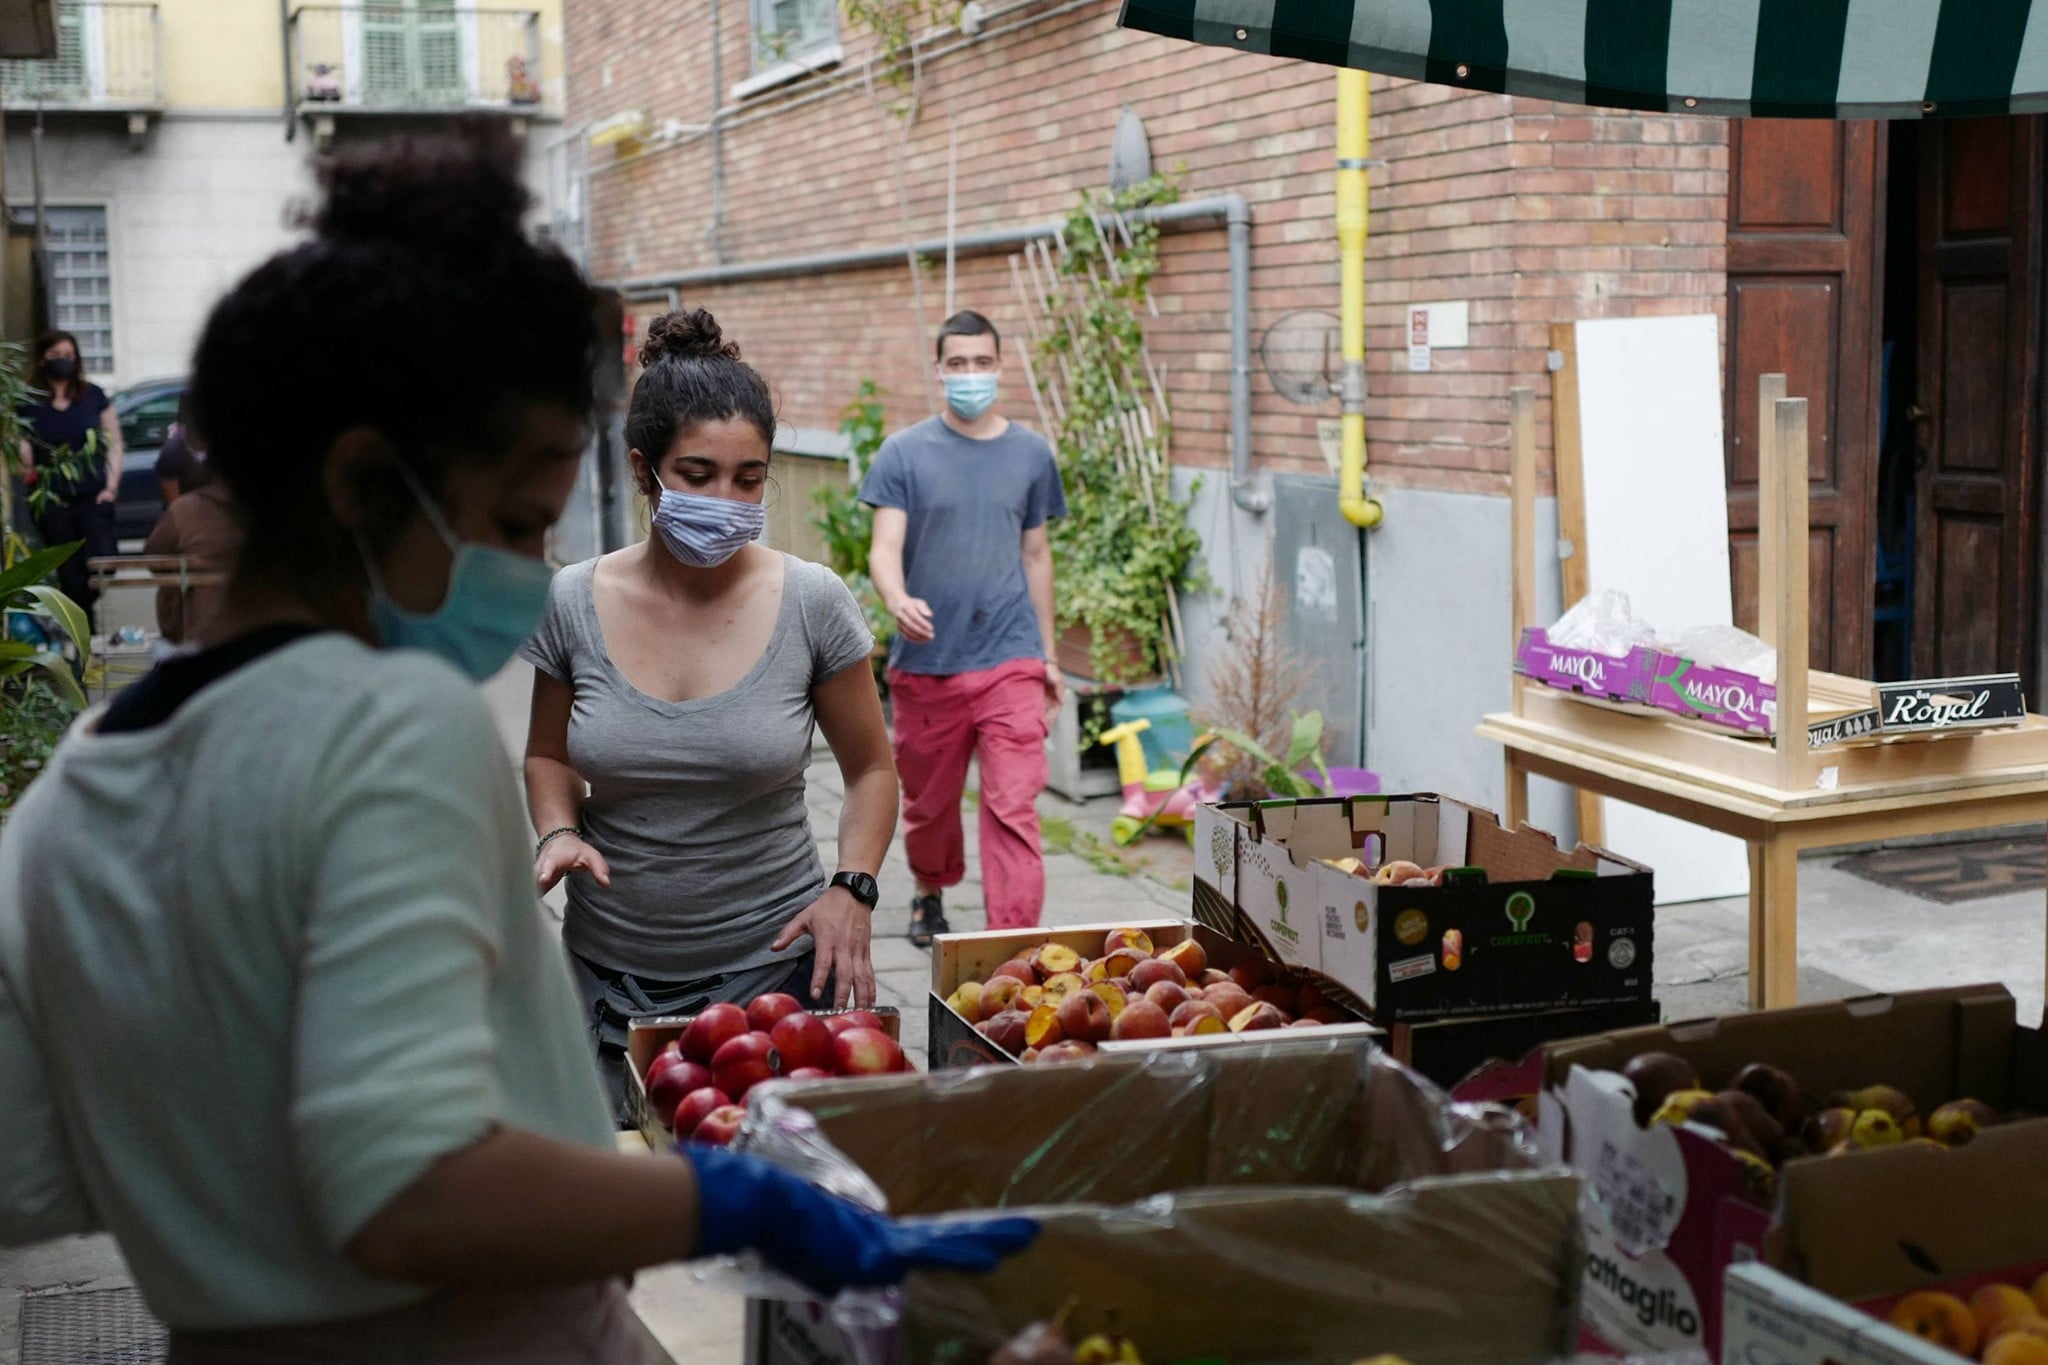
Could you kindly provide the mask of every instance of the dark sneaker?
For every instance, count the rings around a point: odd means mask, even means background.
[[[909,937],[914,946],[929,948],[935,935],[951,932],[943,911],[943,902],[939,893],[921,897],[912,897]]]

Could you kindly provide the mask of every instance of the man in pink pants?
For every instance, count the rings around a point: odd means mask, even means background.
[[[1034,927],[1042,910],[1044,878],[1036,799],[1047,779],[1044,743],[1064,688],[1053,654],[1053,567],[1046,523],[1067,512],[1058,470],[1048,441],[994,410],[1001,372],[1000,339],[993,325],[978,313],[962,312],[947,320],[936,339],[936,360],[947,398],[944,412],[888,438],[862,484],[860,498],[875,509],[869,574],[898,625],[889,671],[896,761],[903,790],[905,850],[916,882],[909,936],[921,946],[946,929],[942,892],[965,877],[961,805],[970,758],[980,762],[980,837],[989,928]]]

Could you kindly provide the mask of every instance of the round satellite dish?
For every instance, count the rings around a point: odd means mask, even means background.
[[[1120,192],[1141,184],[1152,175],[1152,161],[1148,137],[1141,118],[1133,107],[1127,104],[1121,108],[1112,140],[1109,181],[1112,192]]]
[[[1340,320],[1336,315],[1321,310],[1301,310],[1284,315],[1267,329],[1260,346],[1261,359],[1274,390],[1291,403],[1309,406],[1321,405],[1337,395],[1341,360]]]

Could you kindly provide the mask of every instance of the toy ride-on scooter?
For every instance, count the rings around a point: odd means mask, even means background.
[[[1184,782],[1180,773],[1171,769],[1148,770],[1139,734],[1151,727],[1150,719],[1138,718],[1105,730],[1098,739],[1101,744],[1115,746],[1123,803],[1111,829],[1113,842],[1122,848],[1135,842],[1147,826],[1183,829],[1189,842],[1193,843],[1196,806],[1221,800],[1221,787],[1201,777]]]

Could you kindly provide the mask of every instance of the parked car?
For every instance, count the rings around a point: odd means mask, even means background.
[[[116,502],[117,539],[125,541],[146,539],[165,509],[155,470],[156,459],[176,418],[187,383],[182,377],[146,381],[122,389],[111,398],[122,429],[125,459]]]

